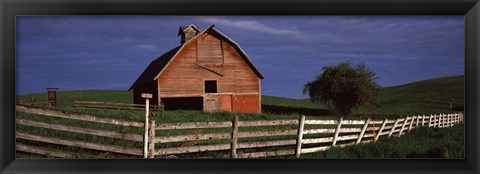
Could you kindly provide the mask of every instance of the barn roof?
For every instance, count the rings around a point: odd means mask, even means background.
[[[173,49],[170,50],[151,62],[148,66],[134,83],[129,89],[130,90],[150,82],[155,78],[158,73],[162,70],[178,51],[181,47],[182,46],[178,46]]]
[[[209,27],[209,28],[203,31],[196,36],[190,40],[179,46],[178,46],[164,54],[150,63],[149,65],[140,76],[129,89],[130,90],[150,82],[156,80],[161,74],[168,65],[175,57],[184,47],[188,43],[193,40],[198,36],[206,32],[213,31],[217,33],[227,41],[232,44],[237,51],[245,61],[248,65],[255,73],[260,79],[264,78],[263,74],[258,70],[248,57],[248,56],[241,48],[238,44],[228,37],[213,27]]]

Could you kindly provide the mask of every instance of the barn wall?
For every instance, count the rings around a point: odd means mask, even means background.
[[[153,94],[152,100],[151,98],[150,100],[150,104],[154,105],[158,105],[159,104],[158,99],[157,87],[157,83],[156,82],[152,82],[145,85],[133,89],[133,93],[134,103],[137,104],[145,104],[145,99],[141,97],[141,93],[148,93]]]
[[[200,65],[214,70],[224,75],[223,77],[204,69],[197,64],[197,54],[206,51],[198,50],[197,52],[197,42],[190,42],[177,56],[164,71],[158,79],[160,97],[194,96],[202,96],[204,93],[203,89],[204,85],[204,80],[217,80],[218,93],[259,93],[259,79],[232,46],[223,41],[222,40],[223,65],[216,65],[218,62],[218,56],[212,56],[212,60],[203,62],[209,62]],[[205,35],[205,37],[200,36],[196,39],[211,40],[221,40],[211,35]],[[213,52],[218,53],[218,51]]]
[[[259,112],[259,102],[258,98],[260,91],[260,81],[258,77],[243,59],[233,46],[222,40],[217,36],[209,34],[203,34],[187,45],[182,49],[161,74],[158,79],[158,92],[161,97],[193,97],[200,96],[204,97],[204,110],[215,110],[232,111],[232,95],[245,94],[256,95],[258,99],[249,101],[256,103],[248,106],[254,108],[245,110]],[[217,94],[204,94],[204,80],[217,80]],[[206,68],[216,71],[215,73],[205,69]]]
[[[231,101],[232,99],[232,110],[235,111],[251,113],[259,113],[261,112],[259,102],[259,95],[233,95]]]

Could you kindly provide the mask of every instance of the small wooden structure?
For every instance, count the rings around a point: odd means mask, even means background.
[[[47,98],[48,106],[57,106],[58,104],[58,88],[46,88],[47,90]]]
[[[149,65],[128,90],[133,90],[134,96],[134,103],[139,104],[144,104],[145,100],[141,98],[141,93],[152,93],[154,97],[150,100],[151,104],[156,104],[165,103],[165,110],[183,109],[213,111],[234,111],[254,113],[261,113],[261,100],[260,79],[265,78],[250,60],[245,52],[241,49],[239,45],[216,29],[212,26],[202,32],[194,24],[186,26],[180,26],[178,34],[181,38],[181,45],[167,52],[151,62]]]

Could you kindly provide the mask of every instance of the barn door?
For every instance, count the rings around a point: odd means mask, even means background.
[[[232,98],[232,110],[234,111],[250,113],[260,113],[260,106],[259,99],[259,95],[233,95]]]
[[[218,102],[217,98],[214,96],[205,96],[204,98],[205,106],[204,104],[205,108],[205,111],[214,111],[219,110],[218,105],[219,105]]]

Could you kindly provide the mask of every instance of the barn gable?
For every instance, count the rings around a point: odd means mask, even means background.
[[[197,37],[205,33],[210,34],[216,34],[232,45],[235,49],[241,56],[254,73],[259,77],[257,78],[263,79],[264,77],[262,73],[258,70],[238,44],[228,37],[216,29],[212,26],[203,31],[185,42],[182,42],[182,45],[178,46],[164,54],[150,63],[149,65],[139,77],[129,89],[130,90],[134,89],[145,84],[153,81],[158,79],[158,78],[166,68],[172,60],[176,57],[178,53],[182,51],[186,45],[197,39]],[[185,30],[189,27],[197,30],[199,29],[192,24],[192,25],[180,27],[179,32],[179,36],[181,31]]]
[[[143,104],[144,100],[141,97],[141,93],[153,93],[152,104],[158,104],[163,103],[166,110],[174,110],[179,109],[213,111],[233,111],[255,113],[261,113],[261,98],[260,81],[264,77],[253,64],[239,45],[212,26],[201,32],[193,25],[179,27],[179,34],[181,37],[181,45],[173,49],[151,62],[141,75],[130,88],[133,92],[134,103]]]

